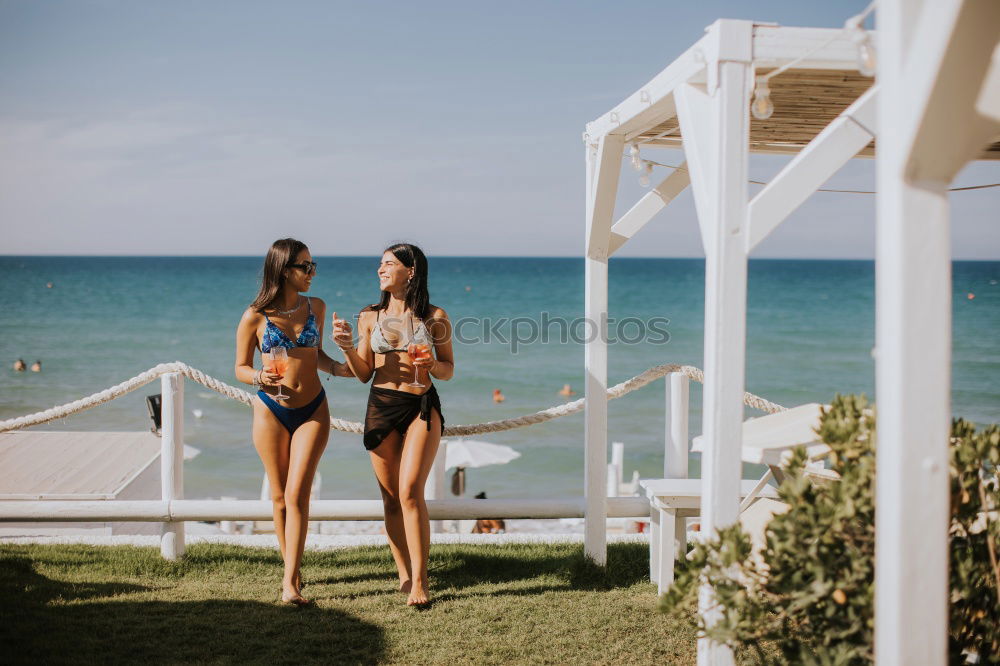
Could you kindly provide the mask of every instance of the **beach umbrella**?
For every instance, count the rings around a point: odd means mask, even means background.
[[[445,441],[447,444],[445,469],[456,467],[471,468],[499,464],[505,464],[521,456],[521,454],[509,446],[493,444],[488,442],[459,438]]]

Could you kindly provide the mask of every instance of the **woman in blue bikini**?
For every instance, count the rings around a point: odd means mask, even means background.
[[[346,375],[346,368],[332,359],[322,351],[322,327],[325,316],[325,302],[300,294],[309,290],[316,266],[307,247],[295,239],[281,239],[272,245],[265,258],[262,282],[258,295],[242,316],[237,332],[235,374],[240,381],[260,388],[253,403],[253,442],[263,462],[271,490],[275,530],[284,563],[281,600],[289,604],[304,605],[311,603],[301,595],[300,567],[307,532],[310,492],[315,471],[328,439],[330,423],[327,401],[317,370]],[[287,350],[287,367],[282,374],[254,367],[255,348],[266,354],[279,347]],[[280,405],[273,396],[282,391],[289,397]]]
[[[383,254],[378,272],[381,297],[379,302],[363,310],[359,316],[359,343],[354,348],[350,323],[333,317],[333,339],[343,351],[352,374],[365,384],[374,376],[368,402],[363,440],[370,457],[383,500],[386,532],[398,571],[401,591],[408,594],[408,605],[421,606],[430,602],[427,569],[430,536],[430,527],[424,495],[424,488],[439,445],[444,424],[440,400],[431,379],[448,380],[454,375],[454,361],[451,340],[451,325],[444,310],[429,303],[426,257],[418,247],[405,243],[391,246]],[[417,356],[409,354],[408,344],[427,344],[434,353]],[[418,368],[420,382],[429,386],[411,386]]]

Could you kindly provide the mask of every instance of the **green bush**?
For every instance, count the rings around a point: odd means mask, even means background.
[[[793,663],[840,664],[864,662],[873,660],[874,625],[875,477],[875,417],[864,396],[837,396],[822,418],[819,435],[831,448],[830,467],[840,475],[840,481],[818,482],[807,475],[805,450],[796,450],[787,465],[787,477],[778,489],[779,498],[790,506],[788,512],[774,516],[768,526],[765,546],[755,555],[749,537],[738,524],[719,531],[717,538],[695,546],[687,561],[679,563],[674,586],[661,598],[661,609],[698,624],[698,628],[713,640],[730,645],[741,659],[776,660]],[[994,424],[977,433],[973,425],[959,419],[953,423],[951,444],[950,613],[949,649],[951,663],[962,663],[968,654],[978,654],[979,663],[1000,663],[1000,569],[997,565],[996,543],[1000,542],[998,467],[1000,460],[1000,428]],[[699,586],[707,582],[715,588],[718,620],[710,627],[688,611],[696,601]]]

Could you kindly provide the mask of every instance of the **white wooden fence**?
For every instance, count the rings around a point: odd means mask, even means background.
[[[0,521],[13,522],[131,522],[162,522],[161,553],[166,559],[177,559],[185,554],[184,521],[272,520],[272,502],[253,500],[185,500],[183,486],[184,376],[170,372],[161,377],[162,402],[161,499],[138,501],[0,501]],[[494,518],[530,518],[535,519],[586,518],[586,500],[583,496],[575,497],[524,499],[444,499],[444,447],[440,447],[428,488],[428,511],[431,520]],[[665,376],[667,392],[664,471],[667,478],[686,478],[688,459],[688,376],[676,371]],[[310,520],[380,521],[383,517],[382,500],[318,500],[310,502]],[[612,518],[649,517],[649,503],[645,497],[605,497],[605,515]],[[605,524],[596,527],[604,531]]]

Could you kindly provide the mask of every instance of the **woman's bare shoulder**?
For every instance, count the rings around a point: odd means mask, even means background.
[[[241,316],[240,325],[258,326],[264,319],[264,315],[255,309],[248,307]]]
[[[378,312],[375,306],[367,306],[361,310],[358,315],[358,326],[371,326],[374,321],[376,320]]]
[[[432,304],[428,304],[428,319],[437,320],[444,320],[448,319],[447,312],[442,308]]]

